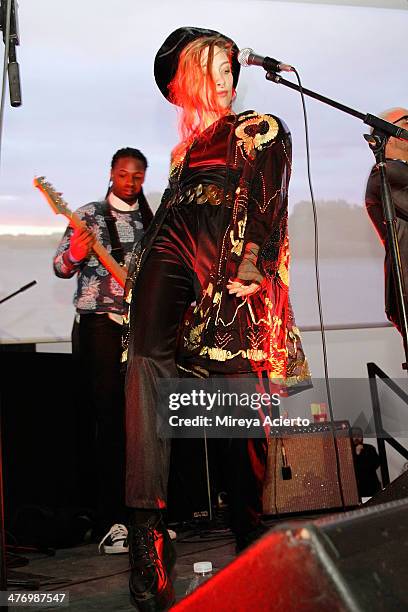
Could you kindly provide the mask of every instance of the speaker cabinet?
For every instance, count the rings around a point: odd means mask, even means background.
[[[344,421],[338,422],[313,424],[305,428],[288,430],[280,437],[272,437],[268,442],[268,457],[263,499],[264,513],[272,515],[358,506],[359,502],[349,424]]]
[[[66,508],[77,505],[76,479],[77,475],[76,440],[77,425],[75,419],[79,410],[79,403],[73,387],[74,371],[71,355],[23,352],[11,352],[0,352],[2,416],[2,433],[4,468],[4,491],[7,528],[10,529],[11,520],[18,508],[30,505],[53,508]]]
[[[366,509],[362,509],[333,516],[309,523],[288,523],[270,532],[224,569],[173,608],[176,612],[213,612],[253,610],[257,612],[386,612],[408,609],[408,590],[406,586],[406,569],[408,565],[408,499]]]

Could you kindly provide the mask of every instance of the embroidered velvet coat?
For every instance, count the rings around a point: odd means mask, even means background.
[[[270,379],[285,382],[289,387],[309,378],[308,368],[301,344],[299,331],[295,324],[289,298],[289,250],[287,220],[288,214],[287,207],[288,187],[291,170],[291,137],[284,122],[270,114],[260,115],[253,111],[247,111],[238,115],[224,117],[211,127],[211,137],[206,133],[195,142],[180,163],[171,168],[169,185],[164,194],[158,211],[142,243],[135,253],[129,275],[127,301],[131,303],[131,288],[171,207],[183,203],[223,206],[218,235],[218,256],[214,262],[206,285],[186,315],[180,334],[177,362],[181,370],[205,376],[210,372],[233,373],[267,371]],[[186,181],[192,171],[189,163],[198,155],[195,166],[223,168],[222,181]],[[229,278],[258,283],[260,288],[256,293],[243,299],[229,294],[227,287]]]

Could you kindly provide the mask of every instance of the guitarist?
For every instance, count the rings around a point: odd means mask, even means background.
[[[96,510],[97,524],[100,535],[105,534],[99,546],[100,552],[110,554],[128,552],[124,491],[124,382],[120,367],[123,303],[123,288],[100,262],[93,250],[96,241],[100,242],[120,264],[128,265],[134,244],[140,240],[153,216],[142,190],[147,164],[145,156],[136,148],[122,148],[115,153],[112,160],[109,185],[105,200],[88,203],[76,211],[84,225],[76,229],[68,226],[58,247],[54,260],[54,273],[61,278],[77,277],[77,286],[74,298],[76,315],[72,336],[73,355],[78,365],[79,394],[81,406],[79,429],[79,456],[80,503]]]

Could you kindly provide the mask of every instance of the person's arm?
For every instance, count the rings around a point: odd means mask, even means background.
[[[275,274],[278,270],[278,262],[282,259],[281,254],[282,248],[286,248],[287,238],[287,195],[291,169],[291,140],[289,130],[280,120],[276,125],[278,131],[275,138],[264,144],[262,150],[255,150],[254,167],[248,193],[248,210],[243,249],[243,257],[238,269],[237,278],[231,281],[228,286],[229,291],[240,297],[244,297],[258,290],[266,276]],[[267,269],[260,263],[261,249],[268,244],[268,260],[273,262],[275,266]],[[275,120],[272,118],[269,129],[273,130]],[[268,131],[263,137],[268,138]]]
[[[373,469],[376,470],[380,465],[380,458],[378,453],[376,449],[373,445],[368,445],[364,444],[364,448],[367,448],[369,451],[370,462]]]
[[[402,162],[393,160],[387,160],[386,171],[391,191],[392,198],[396,209],[397,217],[401,218],[408,222],[408,166]],[[378,215],[383,223],[383,214],[381,204],[381,190],[380,173],[375,167],[372,171],[368,180],[366,192],[366,203],[367,209],[376,226],[378,222],[375,217],[374,207],[378,207]]]
[[[95,241],[95,236],[87,227],[84,222],[83,227],[74,229],[70,226],[68,226],[58,247],[53,263],[55,275],[61,278],[70,278],[78,271],[81,264],[89,255]]]

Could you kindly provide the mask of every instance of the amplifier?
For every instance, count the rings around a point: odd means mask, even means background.
[[[268,440],[268,455],[263,497],[263,513],[271,515],[352,507],[359,504],[349,423],[345,420],[312,424],[306,427],[281,430],[281,436],[275,435]]]

